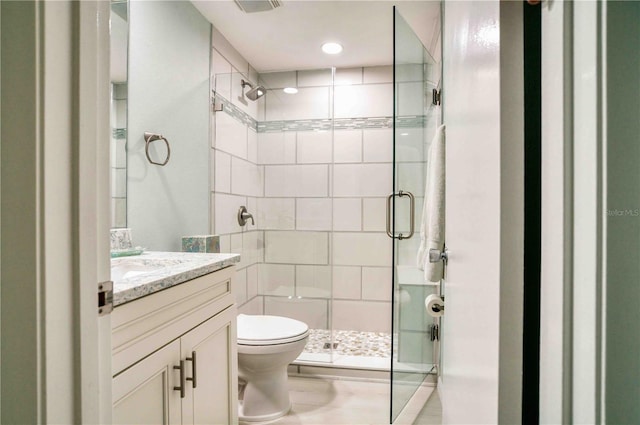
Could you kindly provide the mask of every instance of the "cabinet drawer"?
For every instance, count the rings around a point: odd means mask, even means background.
[[[122,305],[115,308],[112,314],[112,370],[113,376],[196,326],[235,303],[232,281],[236,267],[232,266]]]

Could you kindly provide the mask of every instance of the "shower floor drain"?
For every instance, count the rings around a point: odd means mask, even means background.
[[[323,349],[330,349],[332,348],[332,344],[328,342],[325,342],[323,346]],[[338,343],[334,342],[333,345],[333,349],[337,349],[338,347]]]

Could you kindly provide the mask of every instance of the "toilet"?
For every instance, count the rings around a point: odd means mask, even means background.
[[[269,421],[286,415],[291,409],[287,379],[287,366],[297,358],[303,350],[307,342],[309,331],[307,324],[300,321],[285,317],[264,315],[250,315],[238,314],[237,321],[238,374],[240,383],[239,398],[239,420],[247,422]]]

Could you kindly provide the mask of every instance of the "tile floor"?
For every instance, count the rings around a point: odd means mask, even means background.
[[[286,416],[270,423],[276,425],[379,425],[388,424],[389,408],[389,384],[385,382],[375,382],[340,379],[329,379],[298,377],[290,377],[289,382],[291,398],[293,404],[292,411]],[[432,395],[421,411],[412,425],[441,424],[441,413],[440,402],[435,390]]]

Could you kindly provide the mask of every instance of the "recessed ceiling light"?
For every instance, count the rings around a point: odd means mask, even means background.
[[[399,134],[402,136],[407,136],[410,134],[406,132]]]
[[[283,89],[284,93],[290,94],[294,94],[298,93],[298,89],[293,87],[287,87]]]
[[[338,43],[333,42],[323,43],[322,48],[323,52],[327,54],[336,54],[340,53],[343,49],[342,45]]]

